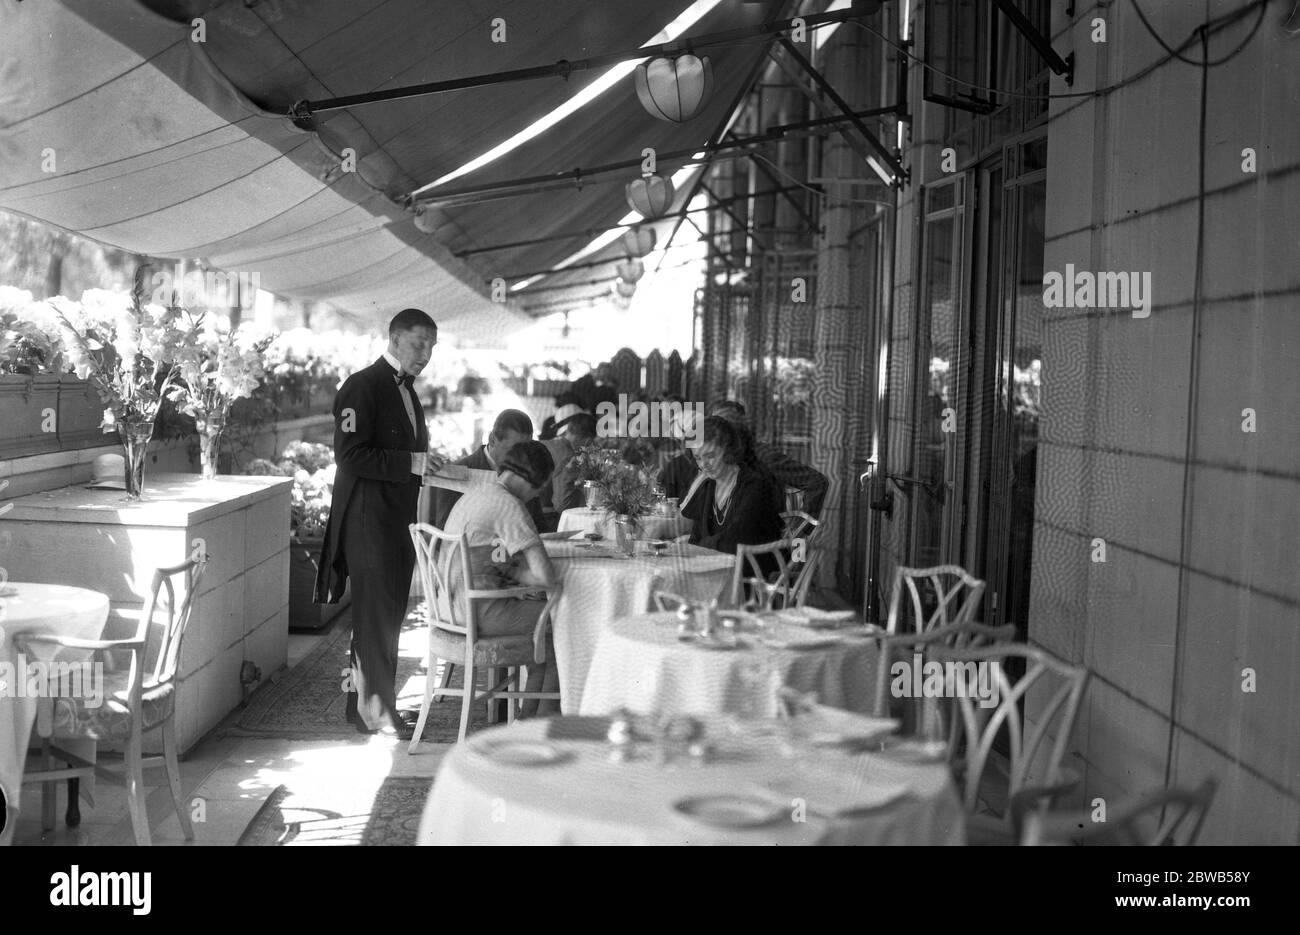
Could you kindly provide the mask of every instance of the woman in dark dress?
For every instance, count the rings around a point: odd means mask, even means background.
[[[725,419],[710,416],[704,422],[703,442],[697,454],[700,471],[681,504],[681,513],[695,522],[691,542],[722,552],[736,553],[737,544],[755,545],[779,540],[782,535],[781,512],[783,505],[780,489],[774,479],[758,464],[745,435]]]

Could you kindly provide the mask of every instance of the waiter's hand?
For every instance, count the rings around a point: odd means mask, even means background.
[[[447,459],[439,454],[431,450],[423,455],[424,465],[423,476],[426,480],[436,473],[447,463]]]

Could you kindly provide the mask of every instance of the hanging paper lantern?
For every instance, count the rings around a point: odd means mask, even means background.
[[[623,236],[624,247],[630,257],[643,257],[647,255],[654,249],[656,242],[655,229],[647,227],[635,227],[627,230]]]
[[[414,223],[417,229],[423,233],[427,234],[431,234],[441,226],[441,219],[435,211],[425,208],[420,208],[415,211]]]
[[[632,258],[619,263],[616,268],[619,279],[632,283],[637,283],[644,274],[644,264],[642,260],[638,258]]]
[[[644,219],[649,220],[661,217],[670,209],[674,195],[674,188],[670,179],[657,174],[648,174],[627,184],[625,192],[628,205]]]
[[[672,57],[657,57],[639,65],[633,76],[638,97],[649,114],[667,122],[682,123],[693,118],[705,107],[712,89],[711,59],[687,53]]]
[[[636,288],[635,283],[619,279],[615,284],[615,292],[621,297],[630,299],[635,294]]]

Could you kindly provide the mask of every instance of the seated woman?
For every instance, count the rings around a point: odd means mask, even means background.
[[[446,520],[444,532],[468,537],[471,578],[476,589],[494,589],[530,585],[550,587],[559,579],[525,505],[548,483],[555,464],[545,444],[528,440],[514,445],[499,465],[495,482],[471,488],[456,502]],[[506,598],[476,602],[477,631],[479,638],[533,633],[545,601],[541,595],[535,598]],[[527,691],[554,691],[559,686],[554,651],[549,632],[546,664],[528,666]],[[551,701],[524,700],[521,716],[558,711],[558,707]],[[457,601],[463,585],[459,574],[453,569],[450,576],[451,600]]]
[[[782,538],[782,523],[780,513],[783,507],[781,493],[774,479],[758,465],[745,435],[725,419],[710,417],[704,420],[703,443],[698,451],[699,474],[694,480],[681,505],[681,513],[695,522],[690,541],[718,551],[735,553],[738,544],[754,545],[771,542]]]

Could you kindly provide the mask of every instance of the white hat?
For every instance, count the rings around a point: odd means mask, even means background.
[[[88,486],[93,489],[108,489],[125,490],[125,458],[119,454],[102,454],[94,459],[92,466],[92,477],[91,482]]]
[[[554,416],[555,422],[555,426],[557,431],[573,418],[586,412],[579,405],[573,404],[567,404],[557,408]]]

